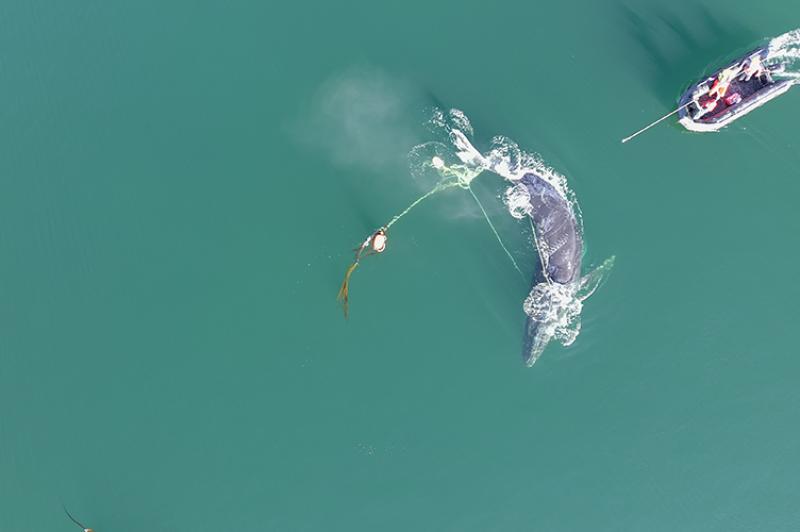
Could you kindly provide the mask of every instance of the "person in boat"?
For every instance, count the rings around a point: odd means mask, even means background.
[[[696,121],[705,115],[711,112],[717,107],[718,100],[710,97],[706,94],[707,95],[702,95],[698,98],[694,100],[694,104],[697,110],[693,117]]]
[[[713,110],[717,107],[719,100],[724,98],[731,84],[742,69],[742,63],[722,70],[714,80],[706,95],[701,93],[695,101],[695,105],[699,111],[694,116],[695,121]]]
[[[725,96],[729,88],[731,83],[742,70],[742,65],[740,64],[725,69],[721,71],[713,83],[709,91],[708,95],[716,101]]]
[[[742,81],[748,81],[754,77],[761,77],[766,71],[766,69],[762,62],[759,54],[754,54],[743,62],[742,74],[739,79]]]
[[[718,101],[719,100],[710,96],[710,89],[707,82],[698,88],[693,97],[693,103],[696,110],[693,114],[693,118],[697,120],[701,118],[705,115],[711,112],[716,108]]]

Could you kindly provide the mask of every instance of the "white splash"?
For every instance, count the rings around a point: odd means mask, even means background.
[[[552,282],[543,282],[535,285],[523,303],[523,309],[537,327],[526,361],[529,366],[534,364],[552,339],[559,341],[564,346],[570,346],[580,333],[583,302],[594,293],[613,268],[615,257],[611,256],[575,283],[563,284]]]
[[[783,69],[775,72],[774,76],[780,78],[794,78],[800,80],[800,29],[796,29],[779,36],[773,39],[769,42],[766,62],[770,64],[779,64]]]
[[[530,203],[530,193],[527,187],[522,184],[518,184],[508,188],[505,193],[504,201],[512,217],[518,219],[522,219],[528,216],[532,213],[532,207]]]
[[[512,218],[523,219],[533,213],[528,188],[517,182],[526,174],[533,173],[545,180],[561,195],[575,214],[581,238],[583,233],[581,213],[574,195],[568,186],[566,178],[544,163],[540,155],[524,152],[513,140],[499,135],[492,139],[490,148],[484,155],[469,141],[473,134],[473,128],[465,114],[455,109],[445,112],[436,108],[429,123],[430,128],[442,140],[419,145],[410,154],[412,175],[422,176],[432,168],[440,179],[453,179],[464,188],[468,188],[472,181],[486,170],[501,176],[512,184],[505,192],[504,201]],[[523,311],[536,323],[536,334],[526,360],[531,366],[541,354],[552,338],[567,346],[574,342],[580,331],[580,316],[584,301],[596,290],[613,266],[614,258],[612,257],[575,283],[563,284],[548,281],[535,285],[523,303]],[[545,272],[551,252],[535,238],[536,249]]]

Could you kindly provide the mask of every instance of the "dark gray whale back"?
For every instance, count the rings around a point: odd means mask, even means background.
[[[576,282],[580,279],[580,275],[583,246],[578,223],[570,204],[552,185],[542,178],[532,173],[527,173],[519,182],[527,188],[530,198],[530,213],[540,246],[549,251],[546,262],[541,256],[542,267],[547,267],[547,277],[541,269],[535,272],[533,283],[535,285],[549,280],[556,283],[565,284]],[[540,323],[528,316],[525,326],[525,335],[523,345],[523,359],[528,366],[533,365],[550,340],[550,336],[540,330]]]
[[[540,245],[550,252],[547,262],[547,278],[554,282],[565,284],[577,281],[580,277],[581,264],[583,245],[578,223],[570,204],[552,185],[542,178],[532,173],[527,173],[519,180],[527,189],[530,195],[531,216]]]

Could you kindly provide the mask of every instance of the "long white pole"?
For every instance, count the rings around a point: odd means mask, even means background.
[[[625,143],[635,137],[649,129],[654,126],[688,106],[693,102],[690,101],[652,123],[642,129],[624,139],[620,142]]]

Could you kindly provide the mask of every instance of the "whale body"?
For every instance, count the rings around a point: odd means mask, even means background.
[[[539,282],[548,280],[563,284],[575,282],[579,279],[580,275],[583,244],[577,219],[568,200],[553,186],[544,179],[533,173],[527,173],[519,181],[527,190],[530,196],[528,216],[532,219],[539,247],[548,253],[546,260],[542,258],[542,269],[539,273]]]
[[[485,156],[478,151],[461,131],[453,129],[449,135],[457,150],[456,155],[465,166],[474,170],[464,181],[465,186],[483,170],[488,170],[515,184],[507,193],[507,199],[514,195],[514,202],[509,201],[509,207],[515,217],[529,216],[534,230],[539,261],[533,277],[533,286],[524,306],[527,317],[523,345],[523,359],[528,366],[533,365],[553,337],[566,346],[574,341],[580,329],[580,315],[583,301],[594,292],[614,263],[613,256],[585,275],[581,275],[583,248],[582,229],[569,198],[549,180],[530,169],[520,170],[509,163],[504,153],[491,152]],[[516,200],[522,197],[522,205]]]
[[[568,200],[551,184],[543,178],[533,173],[526,173],[519,181],[520,185],[525,187],[529,196],[529,208],[526,213],[531,219],[535,233],[539,255],[539,264],[534,275],[532,293],[540,285],[549,289],[544,294],[552,294],[553,284],[563,285],[564,289],[577,291],[581,282],[581,265],[583,250],[583,244],[579,223]],[[524,362],[529,366],[533,365],[553,337],[553,331],[529,314],[526,320],[522,354]],[[549,297],[544,296],[544,304],[548,306],[552,304]]]

